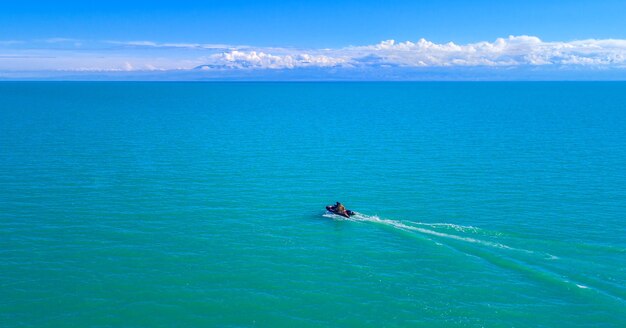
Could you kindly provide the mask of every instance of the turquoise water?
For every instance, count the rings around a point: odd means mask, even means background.
[[[5,83],[0,85],[0,327],[116,326],[319,327],[625,327],[626,322],[626,83]],[[339,200],[360,214],[349,220],[326,214],[323,206]]]

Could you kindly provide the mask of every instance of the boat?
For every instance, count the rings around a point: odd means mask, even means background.
[[[336,211],[334,206],[329,206],[331,205],[327,206],[326,205],[326,210],[327,210],[332,213],[338,215],[348,218],[349,218],[354,215],[355,215],[355,212],[346,209],[345,212],[342,212]]]

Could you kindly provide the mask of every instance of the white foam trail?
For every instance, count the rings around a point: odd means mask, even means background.
[[[440,237],[463,241],[466,242],[479,244],[487,246],[499,248],[503,249],[516,250],[516,249],[500,243],[491,242],[469,237],[464,237],[456,235],[444,233],[422,228],[418,227],[411,226],[398,221],[386,219],[381,219],[376,216],[367,216],[357,213],[357,216],[364,221],[376,222],[386,224],[401,229],[415,231],[423,233]]]
[[[386,219],[381,219],[377,216],[371,216],[356,212],[352,217],[347,218],[327,212],[324,216],[338,220],[361,221],[372,222],[387,225],[402,230],[407,230],[419,232],[423,234],[431,235],[439,237],[457,240],[465,242],[480,244],[486,246],[504,249],[520,251],[528,253],[533,253],[533,251],[515,248],[502,244],[469,237],[465,237],[431,230],[406,224],[399,221]],[[446,227],[465,232],[469,230],[474,232],[480,229],[468,226],[462,226],[446,223],[432,223],[410,222],[413,224],[435,227]]]
[[[330,212],[325,212],[327,213],[323,214],[324,217],[333,219],[337,220],[341,220],[343,219],[347,220],[347,218],[334,214]]]
[[[385,219],[381,219],[377,216],[370,216],[356,212],[351,218],[347,218],[328,212],[322,216],[336,220],[362,222],[371,222],[386,225],[404,231],[414,231],[429,235],[483,245],[497,248],[536,254],[535,252],[524,249],[515,248],[499,243],[492,242],[469,237],[454,235],[408,225],[400,221]],[[566,279],[564,275],[557,273],[545,268],[540,269],[534,268],[537,264],[529,264],[532,266],[525,266],[526,269],[537,273],[545,275],[562,283],[569,285],[574,285],[580,289],[593,290],[617,300],[623,303],[625,301],[620,296],[616,296],[611,293]],[[423,225],[436,227],[438,226],[453,227],[451,226],[461,227],[466,229],[469,227],[457,226],[452,224],[442,223],[417,223],[411,222],[411,224]],[[544,255],[546,260],[556,260],[560,258],[548,253],[538,252]],[[509,258],[513,261],[528,264],[527,261],[511,258],[501,253],[504,258]],[[442,246],[448,246],[435,240],[426,237],[437,245]]]
[[[428,226],[436,228],[438,228],[442,227],[455,230],[461,232],[479,232],[480,230],[479,228],[471,226],[465,226],[448,223],[430,223],[416,222],[412,222],[412,224],[423,226]]]

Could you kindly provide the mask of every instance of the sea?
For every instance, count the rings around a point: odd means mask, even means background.
[[[56,82],[0,82],[0,327],[626,327],[626,82]],[[339,201],[357,214],[348,219],[325,212],[325,206]]]

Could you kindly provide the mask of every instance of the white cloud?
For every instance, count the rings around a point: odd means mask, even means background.
[[[255,68],[278,69],[285,68],[308,67],[312,66],[319,67],[330,67],[345,64],[347,60],[343,58],[339,58],[316,54],[302,53],[295,52],[292,54],[278,54],[274,55],[260,51],[247,51],[231,50],[233,51],[224,52],[220,54],[216,54],[209,57],[210,64],[224,68]]]
[[[0,40],[0,46],[8,46],[22,44],[24,43],[24,41],[16,40]]]
[[[68,38],[57,37],[53,38],[50,38],[43,40],[44,42],[49,43],[73,43],[80,42],[80,40],[71,38]]]
[[[162,43],[151,41],[113,41],[109,40],[104,42],[106,43],[125,46],[130,47],[137,47],[160,48],[172,48],[195,49],[199,50],[206,49],[204,50],[215,49],[237,49],[246,46],[235,46],[223,44],[217,44],[195,43]]]
[[[386,40],[374,45],[317,50],[313,49],[287,49],[275,48],[270,51],[261,48],[252,50],[231,50],[208,58],[207,64],[217,67],[246,68],[264,68],[271,69],[310,66],[327,67],[331,66],[354,67],[370,66],[433,67],[478,66],[513,66],[528,65],[532,66],[549,65],[613,65],[626,63],[626,40],[587,40],[567,42],[545,42],[534,36],[511,36],[507,38],[499,38],[492,42],[482,42],[459,45],[452,42],[439,44],[423,39],[416,42],[397,42],[393,40]]]
[[[329,49],[235,46],[220,44],[188,43],[162,43],[151,41],[90,41],[91,47],[80,48],[62,45],[79,40],[60,38],[54,38],[32,43],[17,41],[0,41],[4,48],[0,49],[0,71],[24,70],[131,71],[154,70],[187,70],[197,68],[210,71],[269,69],[290,69],[311,67],[334,68],[437,67],[451,68],[458,67],[540,67],[557,66],[619,68],[626,66],[626,40],[613,39],[546,42],[534,36],[510,36],[506,38],[467,44],[436,43],[423,39],[401,42],[386,40],[377,44]],[[55,43],[55,47],[45,45]]]

